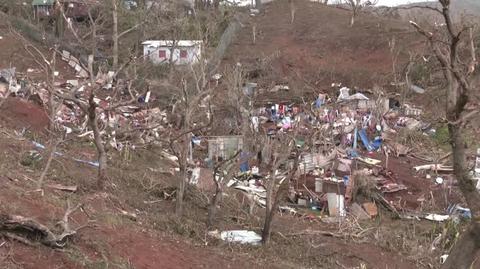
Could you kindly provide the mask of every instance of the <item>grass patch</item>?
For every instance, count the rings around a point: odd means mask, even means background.
[[[450,137],[449,132],[447,125],[442,125],[438,127],[437,126],[435,134],[433,135],[433,139],[438,146],[442,146],[449,145],[450,141]]]

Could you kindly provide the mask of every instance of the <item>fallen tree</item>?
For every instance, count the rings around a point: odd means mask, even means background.
[[[68,240],[74,236],[78,231],[84,228],[89,227],[92,221],[88,221],[85,225],[80,226],[75,229],[72,229],[69,224],[70,215],[82,207],[81,203],[73,207],[69,201],[67,201],[67,209],[62,219],[57,224],[57,229],[51,229],[45,225],[31,218],[18,215],[11,215],[4,212],[0,213],[0,235],[23,243],[29,245],[35,245],[39,243],[54,248],[64,248],[67,244]]]

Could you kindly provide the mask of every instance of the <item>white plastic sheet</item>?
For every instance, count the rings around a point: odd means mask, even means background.
[[[448,215],[432,214],[428,214],[430,215],[425,216],[425,219],[433,221],[442,222],[447,220],[451,217]]]
[[[224,231],[220,233],[220,238],[225,241],[235,243],[247,244],[258,245],[261,243],[261,236],[254,232],[255,231],[241,230],[233,230],[231,231]]]

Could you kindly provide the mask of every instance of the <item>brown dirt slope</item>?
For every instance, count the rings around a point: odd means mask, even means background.
[[[86,223],[88,219],[95,220],[95,226],[80,230],[64,251],[55,250],[41,245],[29,246],[0,236],[0,268],[21,268],[32,269],[55,268],[134,268],[139,269],[176,268],[342,268],[342,264],[353,267],[363,263],[370,268],[390,268],[390,262],[400,269],[415,268],[414,263],[402,255],[382,246],[371,243],[361,243],[335,238],[314,236],[308,239],[303,237],[290,237],[286,239],[275,233],[273,245],[266,248],[230,245],[206,236],[204,194],[199,197],[189,197],[189,206],[184,219],[178,221],[173,215],[174,201],[161,199],[162,187],[174,180],[171,176],[151,172],[148,167],[157,168],[158,160],[154,159],[155,152],[140,151],[129,160],[112,155],[109,188],[104,192],[93,192],[96,171],[91,167],[73,162],[70,158],[56,157],[47,175],[46,184],[78,185],[79,189],[76,193],[67,193],[47,187],[43,196],[36,189],[35,181],[43,170],[45,160],[29,166],[20,165],[21,161],[33,148],[30,135],[20,136],[5,128],[0,128],[0,213],[28,216],[52,228],[63,215],[67,199],[74,203],[83,202],[85,207],[72,215],[71,222],[72,229]],[[238,207],[239,214],[225,204],[218,218],[217,229],[246,229],[259,230],[259,224],[254,221],[250,223],[240,211],[241,205],[228,201]],[[290,215],[280,216],[274,223],[275,229],[285,235],[312,229],[336,229],[317,221],[312,223]],[[67,156],[91,159],[92,148],[80,143],[69,143],[57,149]],[[136,222],[121,214],[122,210],[137,214]],[[151,205],[144,201],[155,201]]]
[[[147,212],[138,212],[123,202],[122,198],[110,192],[94,193],[86,191],[87,183],[94,180],[95,169],[61,158],[56,159],[47,177],[47,184],[78,184],[80,189],[77,193],[71,194],[46,187],[44,195],[35,190],[35,182],[41,170],[39,166],[21,166],[20,161],[26,153],[34,149],[29,141],[1,127],[0,133],[1,162],[0,167],[0,214],[20,215],[31,218],[54,229],[55,223],[63,217],[67,199],[73,203],[83,202],[84,206],[70,217],[71,228],[79,227],[90,219],[95,221],[94,225],[81,230],[63,251],[53,249],[41,245],[29,246],[8,239],[0,235],[0,268],[42,269],[47,268],[128,268],[145,269],[168,268],[259,268],[255,263],[240,260],[238,255],[222,253],[221,249],[211,248],[188,241],[181,237],[157,230],[152,229]],[[121,209],[138,213],[138,219],[134,221],[120,214]]]
[[[279,0],[264,6],[265,10],[254,18],[250,18],[229,50],[225,59],[226,64],[240,62],[251,69],[260,67],[264,73],[263,81],[275,81],[279,83],[287,83],[300,89],[310,91],[328,88],[332,82],[341,82],[351,87],[372,87],[374,83],[384,83],[389,82],[392,68],[392,57],[389,47],[389,43],[395,36],[397,48],[410,45],[416,39],[407,23],[399,21],[379,18],[372,15],[362,14],[352,28],[348,26],[350,13],[348,11],[304,0],[295,0],[295,18],[292,24],[290,4],[285,0]],[[252,29],[255,24],[257,31],[256,45],[252,40]],[[399,58],[403,59],[405,55],[401,54]],[[268,70],[271,65],[272,70]]]
[[[16,67],[17,78],[24,77],[28,77],[29,80],[39,81],[43,81],[45,76],[44,71],[40,68],[39,63],[44,63],[40,55],[29,45],[33,45],[50,61],[53,54],[53,51],[40,44],[27,42],[20,39],[17,34],[13,33],[14,29],[9,26],[5,17],[1,15],[0,28],[0,69],[11,68]],[[61,57],[57,57],[57,70],[59,73],[58,79],[75,79],[75,71],[65,62],[61,61]],[[27,48],[31,53],[27,53]]]

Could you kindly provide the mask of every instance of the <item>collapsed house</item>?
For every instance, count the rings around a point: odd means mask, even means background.
[[[401,205],[394,205],[385,198],[389,195],[408,192],[408,188],[396,174],[388,169],[388,153],[396,158],[409,155],[412,149],[395,141],[395,137],[400,129],[422,132],[427,135],[432,132],[431,127],[421,121],[422,109],[406,104],[402,106],[393,98],[371,96],[361,92],[351,93],[350,89],[342,87],[337,98],[328,98],[327,94],[320,93],[317,99],[312,102],[310,107],[292,102],[268,102],[254,108],[250,123],[254,132],[264,132],[273,139],[277,133],[295,133],[300,136],[297,139],[297,147],[302,147],[307,142],[301,137],[309,137],[314,132],[326,132],[326,136],[310,145],[307,151],[301,153],[294,178],[289,183],[288,200],[283,201],[279,206],[279,210],[296,213],[303,210],[320,212],[334,218],[341,218],[352,216],[362,219],[370,219],[378,215],[381,207],[399,218],[404,210]],[[265,208],[267,191],[264,185],[270,172],[256,166],[256,155],[245,152],[243,156],[251,161],[239,160],[242,164],[247,163],[226,186],[242,192],[250,203]],[[224,159],[233,155],[235,151],[242,150],[237,135],[208,139],[208,153],[207,160]],[[451,173],[452,168],[447,165],[434,164],[415,167],[420,174],[423,169],[430,169],[436,173]],[[418,214],[424,219],[437,219],[435,214]],[[279,170],[278,181],[285,177],[285,173]],[[432,180],[438,184],[444,183],[437,178]],[[480,157],[477,157],[477,166],[480,167]],[[294,163],[290,159],[289,166]]]

